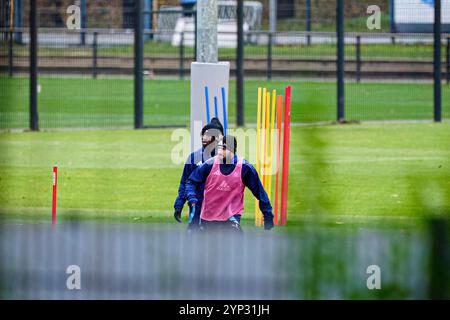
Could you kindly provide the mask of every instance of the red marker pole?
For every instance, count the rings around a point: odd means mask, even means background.
[[[56,221],[56,200],[57,182],[57,166],[54,166],[53,169],[53,183],[52,202],[52,225],[54,228]]]
[[[282,116],[282,112],[283,96],[277,96],[277,103],[276,107],[277,113],[277,140],[276,163],[276,178],[275,189],[274,212],[274,224],[277,225],[279,224],[279,178],[280,164],[281,142],[281,130]]]
[[[281,195],[280,222],[280,225],[286,225],[287,211],[288,186],[289,166],[289,160],[290,138],[290,124],[291,102],[291,86],[287,86],[285,90],[285,105],[284,124],[283,149],[282,172]]]

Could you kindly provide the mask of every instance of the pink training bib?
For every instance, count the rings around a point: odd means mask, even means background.
[[[210,173],[205,182],[204,197],[201,212],[201,219],[208,221],[225,221],[234,215],[238,214],[241,215],[244,207],[244,190],[245,186],[242,181],[241,175],[242,171],[243,158],[239,158],[234,170],[228,175],[223,175],[220,170],[219,158],[216,156]]]

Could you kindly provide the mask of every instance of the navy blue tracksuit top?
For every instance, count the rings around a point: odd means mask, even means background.
[[[268,196],[262,185],[256,170],[251,164],[244,160],[243,163],[241,176],[243,184],[248,188],[259,201],[259,207],[264,216],[265,221],[273,221],[272,207],[268,198]],[[204,164],[196,168],[190,176],[186,183],[186,189],[185,191],[187,199],[189,203],[196,202],[196,208],[200,207],[203,200],[203,193],[200,198],[198,197],[197,186],[201,186],[203,191],[204,189],[205,183],[208,176],[212,169],[214,163],[215,157],[213,157],[204,162]],[[238,161],[237,155],[234,155],[233,164],[220,164],[220,172],[225,175],[231,174],[235,168]]]

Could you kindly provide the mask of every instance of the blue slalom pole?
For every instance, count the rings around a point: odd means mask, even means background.
[[[214,100],[215,116],[216,118],[220,118],[218,116],[218,107],[217,96],[214,96]]]
[[[209,97],[208,88],[209,87],[205,86],[205,93],[206,107],[206,111],[207,123],[211,122],[210,121],[209,103]]]
[[[227,134],[227,114],[225,92],[225,88],[223,87],[221,87],[222,102],[223,112],[224,131],[225,137]]]

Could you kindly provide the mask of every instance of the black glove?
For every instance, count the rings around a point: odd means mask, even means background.
[[[269,219],[271,220],[264,220],[264,229],[267,230],[271,230],[274,226],[273,219]]]
[[[182,208],[176,208],[174,212],[174,216],[175,220],[179,222],[180,223],[182,222],[181,219]]]

